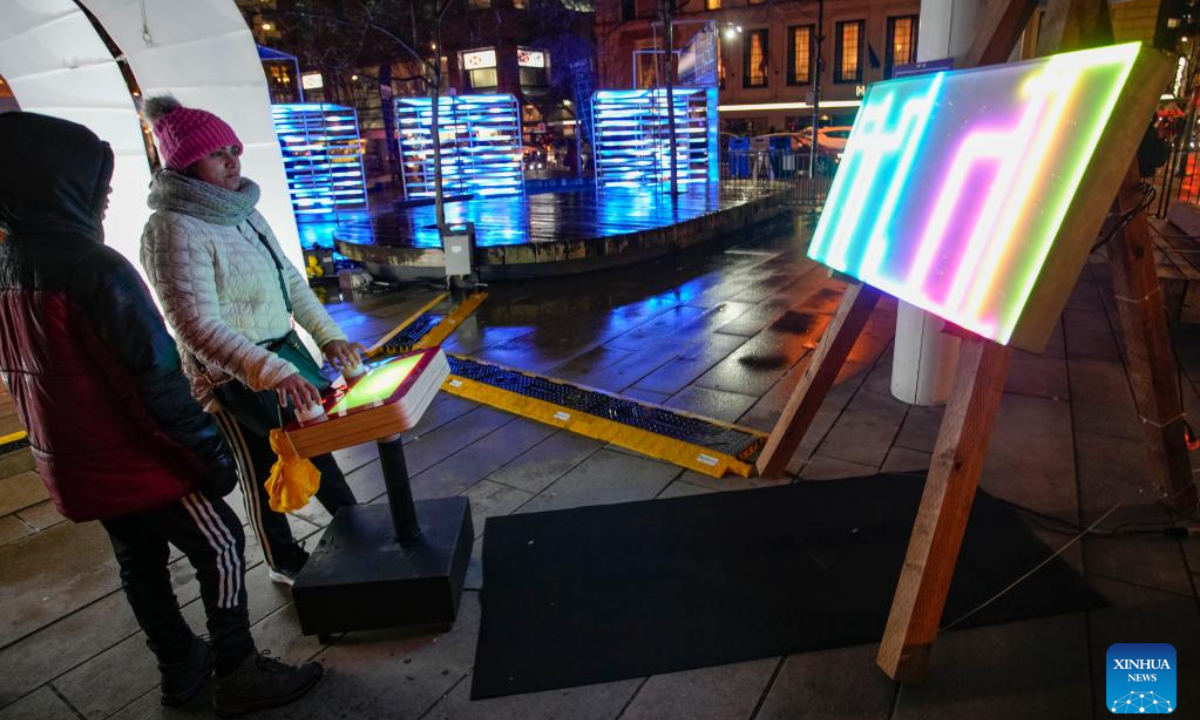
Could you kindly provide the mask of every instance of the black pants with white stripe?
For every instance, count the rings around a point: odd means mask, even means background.
[[[169,544],[180,548],[196,571],[219,674],[229,672],[256,649],[249,628],[246,591],[243,584],[245,537],[238,517],[223,500],[195,492],[168,506],[102,522],[110,537],[119,565],[123,588],[137,620],[147,637],[147,644],[161,663],[176,662],[186,657],[195,636],[181,613],[168,570]]]
[[[265,483],[277,458],[267,438],[256,434],[242,424],[228,411],[218,409],[214,416],[237,462],[250,524],[261,545],[268,565],[273,568],[297,569],[303,562],[306,554],[293,537],[286,515],[274,511],[270,508]],[[333,456],[328,454],[310,458],[322,476],[316,498],[331,515],[335,515],[340,508],[356,504],[356,500]]]

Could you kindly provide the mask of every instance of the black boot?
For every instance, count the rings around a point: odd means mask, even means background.
[[[324,670],[321,664],[312,662],[296,665],[288,665],[263,653],[250,655],[226,677],[217,677],[213,697],[213,708],[218,717],[229,718],[253,711],[285,705],[299,698],[315,685],[323,675]]]
[[[159,663],[158,667],[162,676],[161,691],[161,704],[168,706],[182,705],[192,699],[200,690],[211,674],[214,660],[214,655],[209,644],[195,637],[186,657],[182,660],[170,663]]]

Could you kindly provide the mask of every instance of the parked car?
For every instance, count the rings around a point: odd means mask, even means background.
[[[818,135],[818,153],[827,154],[838,156],[843,152],[847,144],[852,128],[851,126],[833,126],[820,129]],[[806,128],[799,134],[806,146],[811,145],[812,132],[811,128]]]

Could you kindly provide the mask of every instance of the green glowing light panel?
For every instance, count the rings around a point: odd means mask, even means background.
[[[377,406],[393,400],[406,389],[408,381],[414,377],[414,372],[425,355],[421,354],[391,359],[373,368],[350,389],[327,413],[332,416],[346,414],[354,409]]]
[[[872,85],[865,98],[808,253],[812,258],[991,340],[1040,353],[1062,310],[1152,114],[1171,69],[1164,57],[1136,42],[998,66],[905,78]]]
[[[449,375],[449,363],[440,348],[431,348],[370,364],[368,373],[352,383],[341,397],[328,402],[325,419],[307,423],[294,423],[285,428],[286,434],[301,457],[310,457],[364,442],[385,438],[410,429],[418,422]]]

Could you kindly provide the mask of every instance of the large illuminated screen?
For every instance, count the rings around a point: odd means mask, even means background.
[[[1136,140],[1121,150],[1097,147],[1111,118],[1138,123],[1137,138],[1151,117],[1123,117],[1134,110],[1119,103],[1142,47],[1137,42],[1006,65],[899,79],[873,85],[866,95],[809,250],[810,257],[996,342],[1008,344],[1031,300],[1051,275],[1056,281],[1081,268],[1064,263],[1046,264],[1058,237],[1072,231],[1063,225],[1090,163],[1106,152],[1125,152],[1126,167]],[[1159,88],[1134,89],[1135,94],[1160,93]]]

